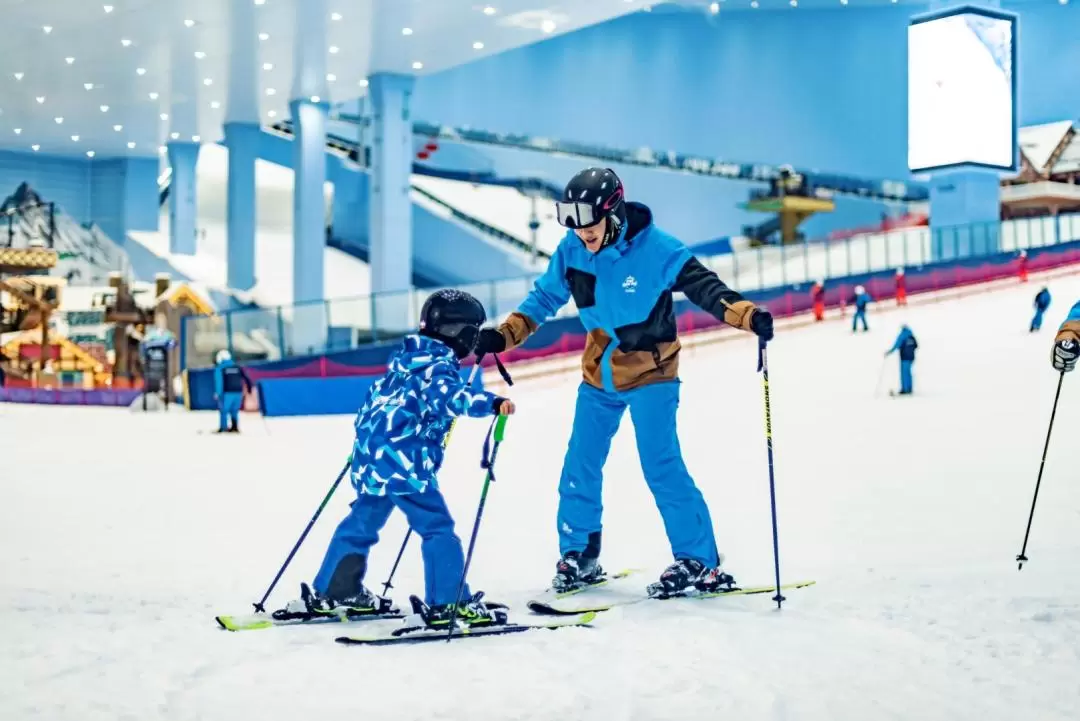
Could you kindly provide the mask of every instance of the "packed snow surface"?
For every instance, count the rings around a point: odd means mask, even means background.
[[[342,466],[353,438],[350,416],[263,420],[247,413],[240,436],[211,436],[217,417],[178,410],[145,415],[119,410],[0,406],[0,629],[0,719],[50,721],[276,719],[658,721],[674,719],[1064,721],[1080,717],[1080,491],[1075,449],[1080,433],[1080,372],[1065,381],[1024,571],[1016,566],[1058,378],[1049,365],[1052,330],[1080,294],[1080,276],[1048,281],[1055,298],[1041,335],[1026,332],[1037,283],[899,311],[884,307],[870,311],[871,333],[852,335],[845,319],[781,333],[769,349],[783,579],[816,579],[812,588],[790,592],[781,612],[764,596],[637,604],[601,616],[593,628],[394,648],[341,647],[332,640],[343,632],[371,632],[370,623],[229,633],[216,628],[215,613],[244,613],[261,594]],[[685,459],[709,502],[727,569],[743,584],[769,583],[773,567],[761,385],[752,338],[737,338],[685,352],[680,427]],[[556,558],[556,488],[572,418],[575,376],[521,383],[512,390],[520,412],[509,423],[470,575],[475,587],[517,607],[548,584]],[[603,563],[609,568],[643,567],[642,585],[671,561],[662,525],[642,478],[628,419],[616,438],[606,471]],[[464,421],[452,437],[442,481],[463,538],[468,539],[483,476],[478,464],[486,421]],[[270,600],[284,604],[313,573],[353,490],[343,484]],[[897,384],[897,358],[883,358],[903,319],[919,339],[915,398],[891,399],[885,390]],[[372,558],[369,584],[380,589],[403,535],[402,516],[395,514]],[[399,602],[423,588],[418,546],[409,548],[395,584]]]

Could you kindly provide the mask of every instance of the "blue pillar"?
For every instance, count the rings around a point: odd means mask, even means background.
[[[413,324],[409,316],[409,295],[406,291],[411,288],[412,268],[412,207],[410,195],[410,181],[413,153],[412,122],[410,108],[414,77],[388,73],[376,73],[369,78],[369,96],[372,114],[371,143],[372,150],[369,192],[371,285],[373,293],[381,294],[376,303],[376,323],[382,331],[401,331]]]
[[[224,124],[225,143],[228,149],[227,208],[227,285],[231,288],[249,291],[255,284],[256,221],[256,200],[257,196],[255,169],[261,130],[258,124],[237,122]]]
[[[294,303],[323,300],[324,295],[325,213],[323,185],[326,179],[326,127],[328,104],[295,99],[290,104],[294,129],[294,216],[293,220],[294,242],[294,264],[293,275]]]
[[[931,251],[933,260],[937,261],[985,255],[1000,251],[1000,174],[995,170],[968,169],[937,172],[930,174],[930,209]]]
[[[167,153],[172,172],[169,198],[170,210],[170,222],[169,253],[184,255],[194,255],[196,251],[196,221],[197,213],[196,190],[196,166],[200,144],[192,142],[172,142],[167,145]]]

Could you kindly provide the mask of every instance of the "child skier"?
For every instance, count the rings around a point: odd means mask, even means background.
[[[216,433],[239,433],[239,416],[243,402],[243,396],[245,389],[250,392],[252,388],[251,380],[243,370],[235,364],[229,351],[223,349],[217,353],[214,372],[215,396],[219,412],[219,427]]]
[[[915,352],[918,347],[918,343],[911,329],[905,323],[902,327],[893,347],[885,353],[886,357],[899,350],[900,366],[900,395],[908,395],[913,393],[912,367],[915,360]]]
[[[898,268],[896,271],[896,302],[899,307],[903,307],[907,305],[907,301],[906,278],[904,268]]]
[[[366,613],[391,611],[391,600],[378,596],[363,586],[368,554],[395,506],[403,511],[413,532],[421,537],[425,576],[424,601],[412,596],[413,611],[427,627],[449,627],[464,569],[462,545],[436,479],[443,460],[443,447],[455,416],[478,417],[513,414],[513,402],[484,391],[472,390],[460,376],[460,360],[474,352],[481,325],[487,320],[482,305],[472,295],[456,290],[440,290],[430,296],[422,308],[419,332],[405,337],[402,348],[390,359],[387,374],[374,384],[355,421],[356,437],[351,458],[351,478],[358,496],[335,532],[312,587],[301,584],[301,599],[288,604],[286,611],[320,614],[335,611]],[[507,619],[505,609],[486,606],[480,593],[472,594],[466,586],[457,612],[459,622],[472,626],[504,624]]]
[[[816,322],[820,322],[824,320],[825,310],[825,296],[824,281],[816,281],[811,289],[811,295],[813,312]]]
[[[855,313],[853,317],[852,332],[857,332],[859,321],[861,320],[864,332],[868,331],[867,318],[866,314],[869,303],[873,300],[867,292],[863,285],[858,285],[854,290],[854,294],[851,301],[855,306]]]
[[[1061,327],[1055,339],[1052,361],[1053,367],[1062,373],[1074,370],[1080,357],[1080,301],[1078,301],[1071,310],[1069,315]]]
[[[1051,295],[1047,288],[1043,287],[1036,296],[1034,301],[1035,313],[1030,325],[1030,332],[1034,333],[1041,330],[1044,315],[1051,303]]]

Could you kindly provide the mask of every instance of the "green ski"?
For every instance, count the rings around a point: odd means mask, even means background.
[[[705,593],[696,592],[664,597],[651,597],[643,593],[604,603],[589,604],[586,599],[574,599],[580,603],[572,601],[564,603],[557,599],[548,601],[532,600],[527,603],[527,607],[535,614],[550,616],[569,616],[592,612],[597,613],[646,601],[659,601],[679,599],[702,600],[730,596],[763,594],[774,592],[776,586],[738,587],[730,590]],[[815,581],[810,580],[781,585],[781,590],[799,589],[814,585]]]
[[[369,636],[344,636],[336,638],[336,642],[346,645],[363,645],[376,646],[416,644],[454,639],[474,638],[512,634],[535,630],[551,630],[574,627],[587,627],[598,616],[593,611],[581,614],[573,614],[541,622],[529,623],[510,623],[506,624],[474,627],[464,626],[455,629],[452,635],[444,628],[429,629],[425,627],[410,629],[400,628],[388,633]]]

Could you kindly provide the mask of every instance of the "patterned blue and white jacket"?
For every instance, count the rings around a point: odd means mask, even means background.
[[[497,396],[483,390],[472,390],[461,376],[460,363],[452,350],[440,341],[417,335],[405,337],[402,349],[391,358],[386,375],[374,383],[355,421],[356,438],[352,458],[352,483],[360,493],[384,495],[388,492],[398,495],[425,491],[434,481],[443,461],[444,445],[456,416],[484,417],[493,414]]]

